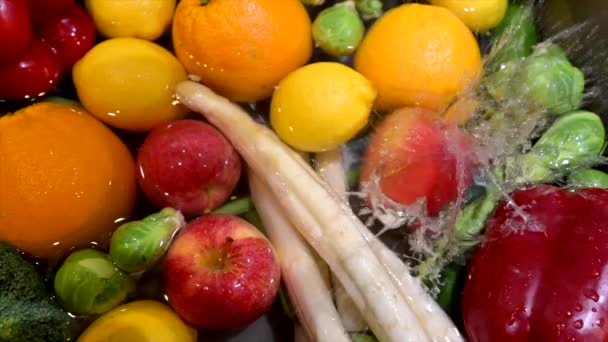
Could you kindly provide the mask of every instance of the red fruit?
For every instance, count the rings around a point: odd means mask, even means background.
[[[138,153],[137,159],[138,173],[138,183],[149,200],[159,208],[170,206],[181,211],[188,216],[199,215],[217,208],[226,201],[234,190],[240,177],[242,169],[240,157],[228,140],[215,128],[203,122],[194,120],[178,120],[155,129],[147,136]]]
[[[164,288],[171,306],[187,323],[196,328],[206,330],[229,330],[242,328],[256,320],[269,310],[277,294],[280,282],[280,267],[275,253],[269,241],[253,226],[237,216],[212,214],[197,219],[188,224],[172,244],[167,254],[164,269]]]
[[[434,112],[421,108],[404,108],[392,113],[383,120],[376,129],[364,155],[362,171],[362,183],[367,184],[371,181],[378,181],[382,193],[392,200],[403,205],[413,204],[420,199],[426,199],[426,208],[429,215],[437,215],[443,208],[457,197],[459,188],[469,186],[472,180],[473,158],[467,136],[455,128],[447,128],[438,121]],[[460,181],[458,171],[463,175]]]
[[[66,70],[70,70],[74,63],[77,61],[94,45],[96,37],[96,27],[90,15],[79,5],[73,5],[52,20],[48,21],[39,29],[39,33],[43,38],[46,41],[56,48]]]
[[[29,12],[27,5],[23,0],[0,0],[0,46],[2,50],[0,54],[0,66],[16,59],[26,50],[32,38],[32,31]]]
[[[34,38],[26,51],[17,59],[7,64],[0,66],[0,100],[18,100],[40,96],[54,88],[61,76],[62,64],[54,49],[48,44],[36,38]]]
[[[514,341],[607,341],[608,335],[608,189],[587,189],[571,192],[552,186],[544,185],[514,192],[511,199],[525,212],[525,219],[507,201],[501,204],[489,222],[486,232],[487,241],[476,250],[469,263],[469,272],[463,292],[463,316],[467,332],[471,341]]]
[[[49,20],[54,20],[55,16],[60,15],[70,8],[75,2],[75,0],[28,0],[33,24],[35,28],[41,27]]]

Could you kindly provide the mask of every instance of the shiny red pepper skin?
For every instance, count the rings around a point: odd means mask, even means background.
[[[508,203],[502,203],[488,224],[486,232],[486,240],[475,252],[470,260],[468,274],[463,293],[463,316],[467,333],[472,342],[531,341],[608,341],[608,190],[596,189],[585,189],[574,192],[568,192],[556,187],[544,185],[514,192],[511,198],[527,213],[525,221]]]

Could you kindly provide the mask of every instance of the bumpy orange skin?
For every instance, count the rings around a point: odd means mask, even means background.
[[[366,35],[355,54],[354,63],[355,69],[372,81],[378,92],[376,108],[380,110],[392,110],[406,106],[423,107],[438,111],[443,110],[454,98],[459,93],[464,91],[473,84],[480,74],[482,65],[480,51],[475,38],[471,32],[461,20],[448,10],[440,7],[422,4],[405,4],[390,10],[374,24]]]
[[[0,119],[0,241],[5,241],[33,256],[51,260],[55,260],[65,255],[71,248],[85,246],[93,241],[105,246],[111,233],[117,226],[115,220],[128,217],[133,209],[135,194],[134,162],[128,149],[112,131],[85,111],[65,104],[49,103],[39,103],[27,107]]]
[[[175,53],[189,74],[200,76],[202,83],[234,101],[244,102],[261,100],[270,96],[276,84],[291,71],[304,64],[310,59],[313,48],[310,19],[305,8],[299,0],[209,0],[206,5],[201,5],[199,0],[181,0],[175,12],[172,31]]]

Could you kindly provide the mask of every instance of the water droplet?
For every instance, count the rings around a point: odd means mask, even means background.
[[[583,308],[581,304],[579,303],[577,303],[575,307],[575,311],[580,312],[581,312]]]
[[[584,324],[582,320],[578,319],[580,320],[576,320],[573,324],[574,328],[577,329],[582,329]]]
[[[598,302],[599,300],[599,295],[595,290],[591,289],[587,289],[583,291],[583,295],[588,298],[594,301],[594,302]]]
[[[604,318],[601,318],[597,320],[596,321],[594,324],[599,327],[603,327],[604,326],[604,322],[605,322]]]
[[[572,312],[568,311],[567,310],[566,315],[567,317],[571,317],[572,316]]]

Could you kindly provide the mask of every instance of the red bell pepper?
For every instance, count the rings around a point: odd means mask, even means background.
[[[543,185],[514,192],[512,197],[517,206],[504,202],[497,209],[487,226],[485,240],[471,257],[462,299],[463,316],[467,334],[472,342],[481,341],[608,341],[608,189],[585,189],[569,192],[554,186]]]

